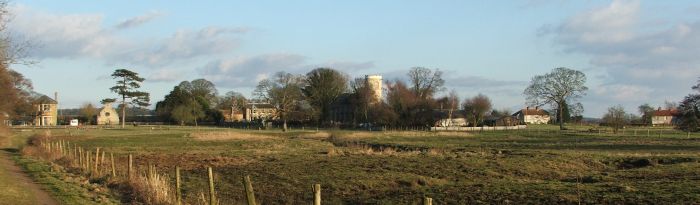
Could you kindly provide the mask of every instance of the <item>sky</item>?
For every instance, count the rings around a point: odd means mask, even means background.
[[[582,71],[586,74],[588,91],[580,100],[586,117],[601,117],[610,106],[621,105],[629,112],[636,113],[639,105],[648,103],[655,107],[664,105],[666,101],[677,102],[693,91],[689,88],[698,82],[700,69],[700,1],[636,1],[632,0],[588,1],[529,0],[517,1],[461,1],[453,0],[421,1],[415,0],[295,1],[87,1],[18,0],[10,2],[11,21],[8,26],[11,35],[32,45],[27,55],[38,64],[12,66],[33,81],[35,91],[51,96],[58,91],[60,108],[76,108],[85,103],[98,104],[101,99],[115,97],[108,89],[116,83],[109,75],[116,69],[124,68],[137,72],[146,79],[142,88],[151,93],[152,104],[161,100],[179,82],[203,78],[213,82],[221,95],[232,90],[249,96],[259,80],[264,79],[278,71],[303,74],[317,67],[330,67],[341,71],[354,78],[370,74],[381,74],[385,80],[405,79],[409,68],[419,67],[443,70],[446,90],[438,95],[445,95],[452,89],[463,99],[482,93],[490,97],[496,109],[516,110],[526,106],[524,91],[533,76],[545,74],[560,66]]]

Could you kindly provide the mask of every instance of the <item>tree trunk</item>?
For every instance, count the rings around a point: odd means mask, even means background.
[[[565,130],[563,118],[563,103],[558,103],[558,113],[559,117],[558,121],[559,121],[560,130]]]
[[[287,121],[285,118],[283,121],[283,132],[286,132],[287,130]]]
[[[122,106],[122,123],[121,128],[125,128],[125,118],[126,120],[125,116],[126,104],[124,100],[123,99]]]

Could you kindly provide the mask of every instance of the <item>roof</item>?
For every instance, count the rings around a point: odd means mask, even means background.
[[[36,104],[58,104],[57,101],[56,101],[45,95],[41,95],[41,96],[35,99],[34,102]]]
[[[535,108],[537,109],[533,109],[527,108],[526,109],[522,109],[519,111],[513,114],[513,115],[517,115],[521,113],[524,115],[549,115],[549,114],[546,110]]]
[[[678,111],[675,109],[667,109],[663,110],[659,109],[653,112],[653,116],[674,116],[678,114]]]
[[[254,105],[256,109],[273,109],[276,107],[271,104],[267,103],[250,103],[246,105],[245,108],[250,108],[251,110]]]

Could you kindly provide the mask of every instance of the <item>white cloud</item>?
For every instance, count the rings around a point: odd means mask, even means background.
[[[170,37],[148,39],[128,37],[113,29],[103,24],[103,16],[98,14],[56,14],[31,8],[23,5],[16,5],[10,9],[15,16],[9,27],[12,32],[36,42],[41,45],[31,51],[30,56],[38,59],[55,58],[88,58],[101,60],[108,64],[133,65],[162,68],[167,65],[180,64],[201,57],[230,52],[238,46],[239,42],[235,35],[248,32],[249,28],[209,26],[198,30],[184,29],[175,32]],[[125,28],[137,26],[162,15],[157,12],[152,12],[119,23],[116,27]]]
[[[163,15],[163,13],[156,11],[152,11],[142,15],[138,16],[127,19],[121,22],[115,26],[116,28],[121,29],[126,29],[136,27],[144,24]]]
[[[184,77],[182,71],[177,70],[173,69],[158,69],[154,71],[146,78],[149,82],[172,82],[180,80]]]
[[[700,20],[692,22],[676,22],[670,27],[652,23],[660,20],[656,19],[641,18],[650,13],[659,11],[650,11],[642,10],[639,1],[616,0],[606,6],[590,10],[577,14],[555,26],[545,26],[539,31],[542,37],[551,37],[556,46],[560,46],[568,53],[583,54],[590,57],[590,64],[598,68],[604,69],[607,74],[605,79],[598,85],[593,85],[591,98],[603,101],[612,100],[617,102],[607,102],[612,105],[622,101],[629,109],[642,103],[661,103],[665,99],[675,99],[680,100],[682,96],[690,92],[689,88],[700,75],[700,58],[696,57],[700,50]],[[670,22],[670,20],[662,19],[661,21]]]
[[[217,83],[217,85],[229,87],[252,87],[256,86],[259,80],[266,78],[272,74],[279,71],[284,71],[292,73],[298,73],[303,71],[305,61],[306,57],[294,54],[268,54],[251,57],[239,57],[221,60],[217,60],[211,61],[204,66],[198,69],[199,73],[205,78]]]

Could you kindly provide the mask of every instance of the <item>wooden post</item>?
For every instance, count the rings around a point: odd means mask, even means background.
[[[89,151],[87,151],[86,156],[86,165],[85,169],[89,174],[93,174],[91,172],[91,152]]]
[[[428,197],[424,197],[423,205],[432,205],[432,198]]]
[[[83,155],[82,148],[75,148],[78,150],[79,166],[81,169],[83,166]]]
[[[116,174],[114,160],[113,153],[110,153],[111,169],[111,175],[112,177],[116,177]]]
[[[214,185],[213,172],[211,167],[208,167],[207,169],[208,173],[209,185],[209,191],[210,205],[216,205],[216,201],[215,194]]]
[[[176,205],[181,205],[181,192],[180,169],[177,165],[175,169],[176,181]]]
[[[256,205],[253,187],[252,188],[252,183],[249,175],[247,175],[243,177],[244,181],[244,185],[246,193],[247,203],[249,205]]]
[[[313,204],[316,205],[321,205],[321,188],[320,184],[316,184],[313,186],[314,196],[314,200]]]
[[[106,153],[103,149],[102,153],[102,157],[101,155],[100,163],[102,168],[102,170],[106,170],[105,164],[104,160],[105,162],[105,155]],[[101,170],[100,172],[102,172]]]
[[[129,179],[131,179],[133,166],[133,158],[131,154],[129,154],[128,159],[128,172],[127,174]]]
[[[99,175],[98,171],[99,169],[99,160],[100,152],[100,148],[98,148],[100,147],[96,148],[95,159],[94,165],[94,169],[93,172],[97,175]]]

